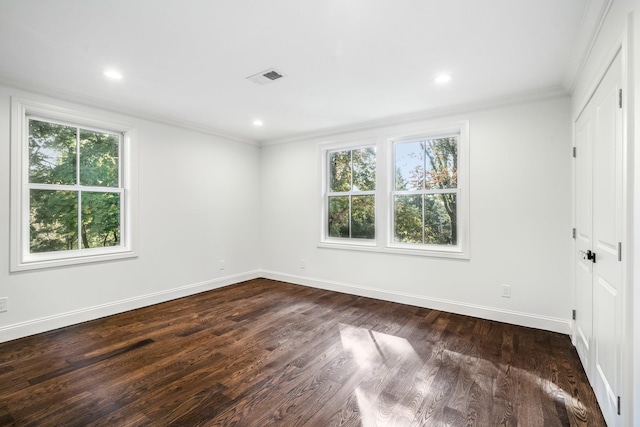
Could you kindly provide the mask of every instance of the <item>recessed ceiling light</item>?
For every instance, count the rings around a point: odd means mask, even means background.
[[[258,119],[253,121],[253,125],[259,127],[259,126],[263,126],[263,124],[264,124],[262,120],[261,120]]]
[[[434,81],[437,83],[444,83],[449,82],[452,78],[452,76],[448,74],[441,74],[436,77]]]
[[[109,69],[104,71],[104,76],[110,79],[115,80],[121,80],[123,77],[121,73],[117,70],[113,69]]]

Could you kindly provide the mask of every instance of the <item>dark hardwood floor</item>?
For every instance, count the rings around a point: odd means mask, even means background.
[[[67,426],[270,426],[601,426],[605,424],[569,338],[565,335],[261,279],[34,336],[0,344],[0,425]]]

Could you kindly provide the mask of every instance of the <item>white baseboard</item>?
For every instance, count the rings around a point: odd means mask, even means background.
[[[0,327],[0,342],[4,342],[19,338],[28,336],[87,321],[128,311],[215,289],[263,276],[259,270],[224,277],[153,293],[78,310],[6,326]]]
[[[270,279],[327,290],[384,300],[394,302],[443,311],[528,327],[556,332],[571,335],[571,321],[567,319],[556,318],[528,313],[513,311],[449,300],[399,292],[395,292],[374,288],[287,274],[272,271],[262,270],[261,276]]]
[[[380,289],[265,270],[256,270],[248,272],[184,286],[114,302],[0,327],[0,343],[23,337],[136,309],[211,290],[261,277],[310,287],[356,295],[476,317],[491,320],[567,334],[571,334],[571,320],[512,311],[442,299]]]

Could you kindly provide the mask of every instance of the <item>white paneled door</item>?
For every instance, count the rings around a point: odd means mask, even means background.
[[[575,170],[575,188],[576,234],[575,245],[577,258],[575,265],[575,278],[576,288],[574,301],[575,307],[575,345],[586,372],[590,371],[590,354],[593,337],[592,329],[593,323],[593,278],[593,262],[588,256],[593,246],[592,235],[592,175],[593,117],[591,109],[586,109],[580,116],[575,125],[575,145],[576,149]]]
[[[622,302],[622,259],[621,255],[623,208],[623,134],[621,88],[622,76],[621,55],[617,54],[585,109],[575,123],[575,141],[576,151],[575,172],[576,256],[575,269],[576,293],[575,298],[576,308],[575,337],[576,347],[595,392],[606,420],[609,426],[619,426],[619,401],[621,382]]]

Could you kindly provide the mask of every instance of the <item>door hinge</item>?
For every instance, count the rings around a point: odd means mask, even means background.
[[[576,228],[573,228],[572,231],[572,235],[573,239],[576,239],[577,233],[577,232]]]
[[[575,320],[576,320],[576,310],[574,310],[576,309],[572,310],[572,319]]]
[[[572,155],[575,159],[576,158],[577,152],[577,147],[572,147]]]
[[[618,242],[618,261],[622,261],[622,246],[621,242]]]
[[[619,94],[618,92],[619,97],[618,102],[619,100],[618,105],[619,103],[619,108],[622,108],[622,89],[619,89]]]
[[[617,396],[617,414],[620,415],[621,415],[621,400],[620,396]]]

